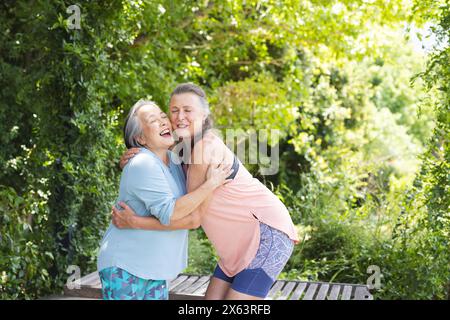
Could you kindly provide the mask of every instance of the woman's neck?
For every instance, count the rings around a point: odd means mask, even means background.
[[[149,150],[153,152],[163,163],[167,165],[169,164],[169,160],[168,153],[167,154],[168,149],[150,149],[149,147]]]

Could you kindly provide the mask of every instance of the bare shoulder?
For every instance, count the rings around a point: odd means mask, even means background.
[[[192,159],[194,164],[203,164],[220,163],[223,157],[226,147],[221,139],[215,133],[208,131],[201,140],[196,143],[193,151],[193,155]]]

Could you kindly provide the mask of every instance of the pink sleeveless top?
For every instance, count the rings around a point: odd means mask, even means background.
[[[287,234],[294,242],[298,244],[298,236],[288,211],[282,202],[264,185],[250,174],[239,160],[239,169],[237,174],[231,182],[216,189],[202,220],[202,227],[215,249],[219,257],[219,265],[226,275],[232,277],[247,267],[256,255],[260,240],[260,221]]]

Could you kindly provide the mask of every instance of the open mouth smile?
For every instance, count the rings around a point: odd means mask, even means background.
[[[168,129],[164,129],[160,134],[160,136],[166,137],[170,137],[171,135],[170,130]]]

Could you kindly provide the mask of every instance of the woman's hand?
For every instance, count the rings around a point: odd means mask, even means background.
[[[123,208],[123,210],[121,210],[117,209],[115,205],[113,205],[112,210],[112,222],[117,228],[122,229],[131,229],[135,228],[134,219],[137,216],[132,209],[123,202],[119,202],[119,206]]]
[[[136,154],[140,152],[140,149],[138,148],[130,148],[132,149],[128,149],[122,156],[120,160],[120,167],[123,171],[123,169],[127,163],[128,163],[129,159],[133,158]]]
[[[233,180],[231,179],[225,179],[232,174],[234,170],[231,167],[233,166],[230,164],[224,164],[222,163],[218,165],[216,164],[210,164],[207,171],[206,176],[206,182],[209,187],[213,189],[217,188],[218,187],[231,181]]]

